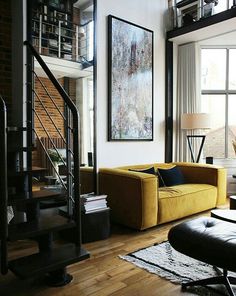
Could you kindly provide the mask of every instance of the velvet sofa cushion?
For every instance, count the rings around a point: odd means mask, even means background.
[[[158,219],[158,224],[164,223],[185,217],[203,211],[214,208],[217,203],[217,187],[207,184],[184,184],[176,186],[164,187],[159,189],[158,207],[159,208]]]

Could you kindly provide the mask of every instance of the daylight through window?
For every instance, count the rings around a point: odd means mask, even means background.
[[[211,114],[212,128],[207,134],[206,141],[203,153],[204,157],[208,156],[212,156],[215,158],[236,158],[236,157],[232,144],[232,140],[236,138],[236,48],[205,48],[201,50],[201,86],[202,90],[201,103],[201,111],[206,112]]]

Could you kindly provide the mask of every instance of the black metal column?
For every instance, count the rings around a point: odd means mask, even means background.
[[[165,85],[166,83],[165,94],[166,92],[165,99],[165,152],[165,162],[171,162],[173,157],[173,43],[167,40],[166,41],[166,55],[165,59],[166,69]]]

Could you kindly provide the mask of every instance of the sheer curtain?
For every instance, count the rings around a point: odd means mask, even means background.
[[[200,46],[196,43],[189,43],[178,47],[177,74],[177,97],[176,108],[175,145],[175,156],[174,154],[175,161],[190,161],[190,156],[188,152],[186,137],[186,132],[181,130],[180,121],[182,113],[193,113],[200,112],[200,97],[201,93],[200,86]]]

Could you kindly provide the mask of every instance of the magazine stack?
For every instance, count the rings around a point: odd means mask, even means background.
[[[86,214],[94,212],[102,211],[103,210],[108,209],[107,204],[107,195],[95,195],[92,193],[90,194],[85,194],[81,195],[81,207],[82,211]]]

